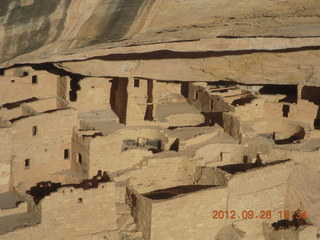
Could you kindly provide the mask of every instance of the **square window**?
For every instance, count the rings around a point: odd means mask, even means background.
[[[283,105],[282,111],[283,113],[283,117],[289,118],[288,117],[288,115],[290,111],[290,106],[288,105]]]
[[[140,86],[140,80],[138,79],[134,79],[134,86],[135,88],[139,88]]]
[[[25,169],[29,169],[30,167],[30,159],[25,159]]]
[[[37,130],[38,132],[37,126],[33,126],[32,129],[32,136],[36,136],[37,134]]]
[[[32,78],[32,84],[37,84],[38,82],[38,76],[37,75],[33,75]]]
[[[64,149],[64,159],[69,159],[69,149]]]

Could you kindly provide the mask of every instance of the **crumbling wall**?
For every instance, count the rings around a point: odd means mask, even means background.
[[[80,88],[77,92],[77,97],[76,101],[70,102],[70,105],[81,111],[96,111],[106,109],[110,109],[110,94],[112,82],[112,78],[96,78],[88,77],[86,78],[82,78],[79,82]]]
[[[80,177],[85,178],[89,178],[95,176],[97,172],[100,168],[95,170],[95,172],[90,175],[89,170],[90,170],[92,166],[91,167],[92,162],[90,160],[90,143],[92,139],[91,138],[89,133],[89,136],[82,136],[86,134],[85,133],[74,131],[72,139],[72,146],[71,165],[71,169],[75,171],[79,176]]]
[[[61,188],[56,192],[54,192],[40,201],[42,211],[41,212],[42,217],[41,224],[44,227],[48,227],[55,228],[55,232],[61,231],[62,232],[71,231],[73,235],[89,234],[107,231],[108,230],[113,230],[117,229],[116,213],[114,195],[115,197],[115,187],[113,182],[109,182],[105,183],[99,183],[98,188],[93,188],[87,189],[68,187]],[[91,220],[87,222],[85,219]]]
[[[196,150],[196,151],[193,157],[196,159],[201,159],[201,165],[204,166],[211,166],[216,164],[220,164],[237,163],[242,162],[243,158],[243,153],[242,146],[238,144],[224,143],[211,143],[213,144],[208,144]]]
[[[7,128],[0,128],[0,137],[1,141],[0,148],[0,193],[5,192],[9,190],[10,172],[10,164],[12,152],[12,147],[11,149],[12,143],[12,138],[11,129]]]
[[[37,206],[29,194],[28,213],[33,216],[31,218],[40,220],[36,226],[22,228],[1,236],[1,239],[25,239],[29,240],[38,239],[88,239],[103,239],[118,240],[117,223],[116,211],[114,197],[115,189],[113,182],[99,183],[98,188],[93,188],[85,190],[81,188],[66,187],[61,188],[42,199]]]
[[[135,223],[137,224],[138,230],[142,232],[143,234],[144,239],[150,239],[151,229],[151,219],[152,205],[152,201],[136,192],[135,190],[131,188],[127,188],[126,193],[126,203],[130,206],[131,210],[131,213],[134,218]]]
[[[91,140],[90,145],[90,165],[89,176],[93,176],[100,169],[105,169],[108,171],[117,171],[125,169],[130,168],[139,163],[146,156],[151,156],[152,152],[142,148],[132,149],[123,149],[124,141],[130,140],[137,141],[140,139],[146,138],[156,140],[161,140],[161,145],[164,150],[167,146],[167,138],[164,133],[160,129],[154,128],[138,128],[133,128],[123,129],[116,131],[106,136],[97,136]]]
[[[250,120],[257,118],[261,118],[264,114],[265,107],[264,109],[265,103],[265,101],[266,100],[257,98],[258,99],[254,99],[250,104],[240,105],[242,106],[237,106],[234,111],[235,115],[239,116],[241,120],[241,121]],[[274,115],[271,115],[268,117],[272,116]]]
[[[232,113],[224,112],[223,115],[223,125],[225,132],[226,132],[230,135],[237,140],[241,140],[242,138],[242,128],[240,119]]]
[[[209,94],[208,86],[207,83],[203,82],[198,82],[194,83],[189,83],[188,91],[188,102],[199,110],[199,111],[204,112],[226,112],[231,111],[235,108],[229,104],[222,99],[222,97],[216,96]]]
[[[193,174],[196,168],[195,164],[191,159],[183,157],[174,157],[158,158],[154,157],[156,158],[145,159],[139,168],[129,172],[121,177],[129,179],[128,184],[138,192],[141,193],[145,193],[160,189],[164,189],[177,186],[187,185],[191,185],[193,182]]]

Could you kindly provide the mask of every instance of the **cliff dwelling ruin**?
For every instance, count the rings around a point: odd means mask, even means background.
[[[315,0],[270,1],[190,0],[118,0],[82,1],[68,0],[0,0],[0,239],[9,240],[25,239],[148,240],[320,240],[320,2]]]

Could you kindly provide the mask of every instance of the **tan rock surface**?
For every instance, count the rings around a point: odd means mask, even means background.
[[[231,53],[190,55],[186,57],[173,54],[171,59],[168,53],[166,58],[152,59],[120,60],[115,61],[110,59],[103,60],[97,59],[93,59],[85,61],[64,62],[56,65],[68,71],[85,75],[98,76],[112,76],[131,77],[150,78],[159,80],[200,81],[208,81],[231,80],[247,84],[295,84],[320,85],[320,79],[319,64],[320,54],[319,50],[302,50],[289,52],[284,51],[274,52],[256,52],[232,55]]]
[[[1,66],[7,66],[17,63],[43,62],[64,60],[83,59],[94,56],[99,56],[126,51],[126,48],[111,50],[116,47],[126,47],[138,44],[142,47],[134,47],[131,52],[140,51],[144,52],[149,50],[143,50],[143,46],[148,44],[163,43],[155,47],[157,50],[176,49],[187,49],[198,48],[187,42],[186,47],[173,45],[169,42],[192,41],[206,38],[209,43],[204,42],[205,50],[212,49],[227,49],[222,45],[236,45],[238,49],[243,45],[255,49],[278,49],[277,44],[265,43],[269,37],[310,38],[300,43],[302,39],[298,40],[286,39],[279,40],[285,48],[292,48],[306,46],[319,46],[318,39],[313,37],[319,37],[319,18],[318,14],[320,5],[318,1],[309,0],[277,1],[267,0],[262,3],[252,0],[237,2],[231,1],[191,0],[164,1],[160,0],[150,1],[146,0],[130,1],[103,0],[81,1],[70,0],[52,1],[46,0],[24,1],[14,1],[4,0],[0,12],[0,40],[1,44],[0,57]],[[249,37],[254,39],[224,39],[224,37],[248,38]],[[257,41],[254,37],[267,37]],[[196,45],[203,45],[200,40]]]

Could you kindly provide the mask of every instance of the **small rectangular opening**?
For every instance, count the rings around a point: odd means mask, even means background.
[[[37,84],[38,82],[38,76],[37,75],[33,75],[32,78],[32,84]]]
[[[243,158],[243,163],[248,163],[248,158],[249,160],[248,155],[244,155]]]
[[[32,129],[32,136],[36,136],[37,134],[37,126],[33,126]]]
[[[82,156],[79,152],[78,154],[78,161],[81,165],[82,163]]]
[[[140,86],[140,80],[138,79],[134,79],[134,86],[135,88],[139,88]]]
[[[213,100],[211,99],[209,103],[209,110],[212,111],[213,111]]]
[[[4,69],[0,69],[0,76],[4,76]]]
[[[30,167],[30,159],[25,159],[25,164],[24,162],[25,169],[29,169]]]
[[[283,105],[282,111],[283,113],[283,117],[287,117],[286,118],[288,117],[288,114],[290,110],[290,106],[288,105]]]
[[[78,198],[78,203],[81,204],[83,203],[83,198]]]
[[[23,72],[21,77],[24,77],[29,75],[30,74],[26,71]]]
[[[69,159],[69,149],[64,149],[64,159]]]
[[[15,80],[11,80],[11,83],[15,83]]]

